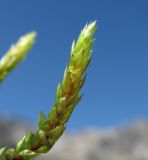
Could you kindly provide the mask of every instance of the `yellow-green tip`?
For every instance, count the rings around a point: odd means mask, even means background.
[[[30,33],[23,35],[25,36],[20,37],[16,46],[18,47],[22,47],[23,49],[28,48],[28,49],[34,44],[36,36],[37,35],[36,32],[30,32]]]
[[[35,41],[36,33],[37,32],[31,32],[27,34],[26,34],[23,36],[19,38],[18,42],[14,45],[12,45],[5,55],[4,55],[0,61],[0,82],[2,82],[7,75],[11,70],[15,68],[18,63],[23,60],[27,53],[32,47]]]

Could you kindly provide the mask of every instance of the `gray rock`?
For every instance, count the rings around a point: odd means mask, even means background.
[[[72,133],[66,133],[61,137],[48,154],[36,159],[41,160],[48,160],[46,159],[55,160],[148,160],[148,122],[144,121],[140,121],[127,126],[125,126],[114,129],[98,130],[100,129],[94,130],[86,130],[82,132]],[[19,120],[6,119],[2,118],[0,120],[0,146],[15,146],[18,140],[20,140],[28,131],[34,128]]]

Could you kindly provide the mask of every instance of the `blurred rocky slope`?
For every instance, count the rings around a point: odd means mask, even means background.
[[[60,140],[59,140],[48,154],[42,156],[37,160],[148,160],[148,122],[144,121],[140,121],[130,125],[114,129],[98,130],[88,130],[81,132],[73,134],[68,133],[64,134]],[[33,128],[26,124],[21,121],[3,118],[0,118],[0,146],[14,146],[19,139],[26,133]]]

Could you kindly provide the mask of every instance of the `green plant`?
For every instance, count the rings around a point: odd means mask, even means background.
[[[58,85],[55,98],[55,101],[51,110],[46,117],[41,111],[38,122],[38,129],[35,134],[31,132],[24,136],[21,141],[17,144],[16,148],[9,148],[7,147],[0,149],[0,160],[30,160],[40,155],[40,154],[48,152],[62,134],[65,128],[65,126],[73,110],[82,97],[80,94],[80,90],[82,87],[86,78],[85,71],[90,62],[92,50],[92,47],[94,43],[93,36],[96,29],[96,21],[85,26],[80,35],[76,43],[73,41],[71,49],[70,61],[67,67],[66,67],[62,82]],[[24,36],[19,39],[17,44],[11,47],[4,57],[0,60],[0,82],[2,82],[10,71],[15,68],[18,62],[20,62],[25,56],[32,46],[35,40],[35,35],[37,35],[33,32]]]

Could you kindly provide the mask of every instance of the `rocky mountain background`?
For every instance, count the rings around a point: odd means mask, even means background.
[[[148,160],[148,121],[138,121],[127,126],[119,127],[115,129],[87,129],[87,130],[75,133],[65,133],[61,138],[55,145],[48,154],[44,155],[36,160]],[[33,130],[33,127],[22,121],[15,119],[15,120],[8,118],[0,118],[0,146],[15,146],[17,141],[21,139],[28,131]]]

